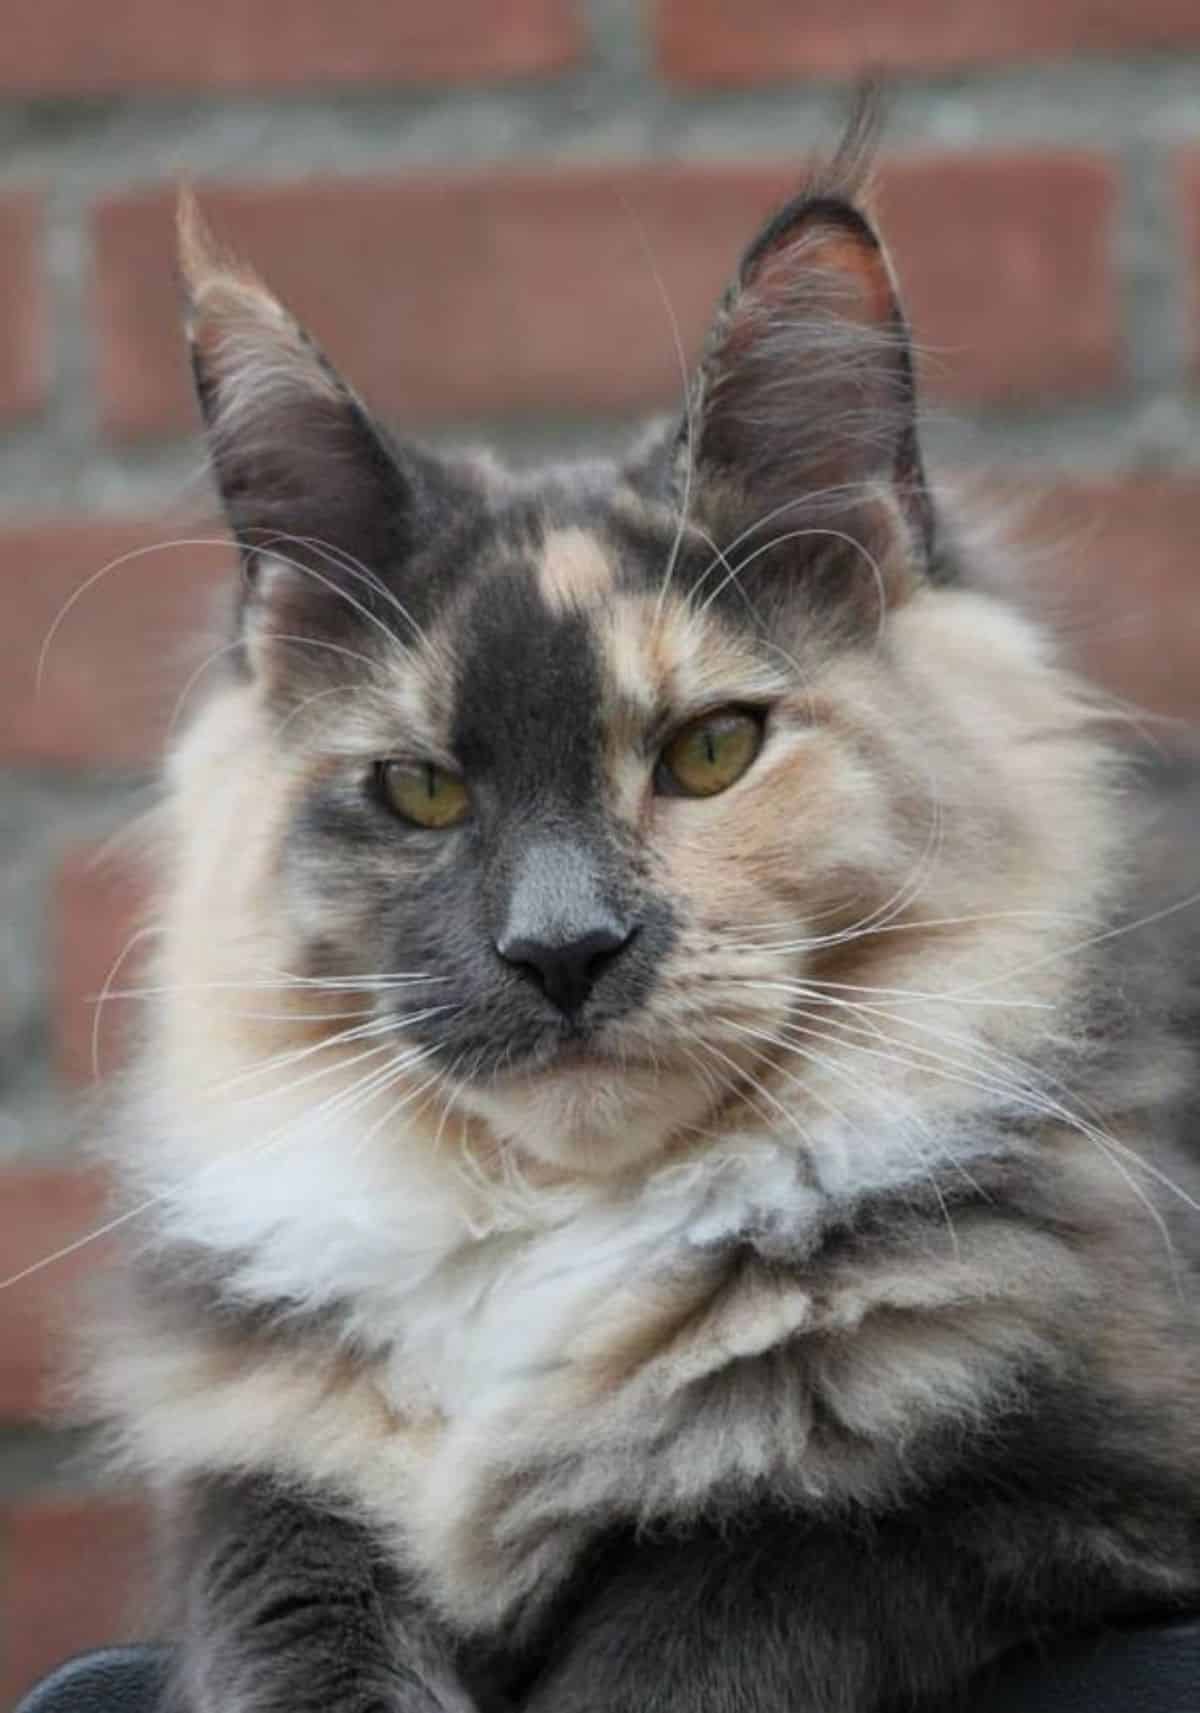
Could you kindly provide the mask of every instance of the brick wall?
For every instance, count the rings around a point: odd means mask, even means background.
[[[674,401],[679,384],[665,296],[691,349],[738,244],[791,181],[796,160],[834,135],[847,77],[869,62],[894,78],[883,200],[923,349],[932,441],[948,462],[1028,507],[1043,588],[1088,664],[1123,693],[1168,716],[1200,712],[1200,9],[1190,0],[643,0],[223,0],[203,7],[176,0],[0,0],[0,612],[0,1278],[71,1251],[0,1293],[0,1700],[70,1648],[137,1627],[132,1589],[143,1523],[136,1496],[108,1491],[75,1455],[77,1435],[43,1425],[52,1395],[47,1364],[70,1324],[71,1288],[89,1268],[103,1187],[80,1153],[79,1097],[119,1056],[127,1006],[92,1004],[136,925],[139,878],[110,836],[132,810],[193,665],[183,640],[229,567],[228,549],[211,531],[175,323],[168,226],[173,177],[190,175],[215,223],[307,318],[364,391],[401,424],[438,437],[494,435],[517,456],[608,446],[643,409]]]

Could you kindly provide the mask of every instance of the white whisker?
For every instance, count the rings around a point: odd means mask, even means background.
[[[99,994],[95,997],[91,1031],[91,1064],[93,1080],[99,1081],[101,1077],[100,1054],[100,1032],[104,1006],[107,1001],[119,996],[112,985],[118,972],[134,949],[146,939],[162,932],[161,926],[147,925],[138,929],[128,938],[111,965],[102,984]]]
[[[225,1151],[203,1165],[178,1184],[148,1197],[74,1240],[8,1277],[0,1279],[0,1291],[11,1288],[49,1267],[58,1263],[158,1208],[168,1206],[181,1189],[224,1167],[240,1151],[235,1148]],[[367,1078],[365,1089],[359,1084],[302,1115],[304,1124],[343,1108],[338,1103],[356,1102],[375,1092],[375,1078]],[[268,1135],[248,1153],[257,1156],[295,1132],[298,1121],[292,1120]],[[417,1050],[411,1064],[431,1055],[431,1049]],[[395,1075],[395,1066],[384,1068],[387,1075]]]
[[[44,679],[46,661],[55,637],[68,616],[81,599],[104,577],[127,564],[140,559],[152,553],[174,549],[219,548],[228,557],[232,557],[233,545],[228,536],[212,537],[177,538],[151,543],[129,551],[110,561],[88,576],[63,602],[50,625],[39,650],[34,677],[35,695],[40,695]]]

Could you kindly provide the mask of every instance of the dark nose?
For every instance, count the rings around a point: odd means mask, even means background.
[[[550,1001],[568,1016],[582,1008],[601,974],[633,939],[633,932],[614,922],[606,922],[569,937],[515,937],[498,942],[497,948],[503,958],[523,971],[541,987]]]

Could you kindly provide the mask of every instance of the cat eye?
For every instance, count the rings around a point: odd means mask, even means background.
[[[691,722],[675,734],[661,752],[656,773],[656,784],[660,793],[696,797],[714,796],[732,786],[748,769],[758,754],[763,739],[763,721],[760,715],[741,709],[724,709]]]
[[[405,819],[425,828],[442,829],[456,825],[466,817],[470,806],[467,790],[462,778],[432,763],[412,763],[389,761],[378,764],[377,771],[378,790],[386,806]]]

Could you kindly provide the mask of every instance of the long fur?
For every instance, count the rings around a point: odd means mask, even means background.
[[[1096,706],[1036,627],[981,590],[921,472],[906,325],[881,245],[855,198],[857,146],[755,241],[718,319],[683,432],[649,441],[628,464],[517,480],[390,445],[273,300],[188,233],[194,343],[220,478],[252,572],[243,658],[169,758],[161,926],[144,1052],[114,1149],[129,1199],[148,1210],[90,1388],[125,1457],[155,1479],[178,1519],[182,1704],[192,1713],[328,1707],[783,1708],[859,1713],[956,1686],[1014,1642],[1200,1592],[1200,1455],[1190,991],[1140,916],[1136,789]],[[568,1020],[500,947],[500,925],[518,907],[565,932],[597,909],[636,926]],[[720,706],[762,709],[762,751],[724,795],[692,800],[661,788],[662,743]],[[462,828],[434,835],[388,816],[375,764],[394,758],[463,772],[474,811]]]

